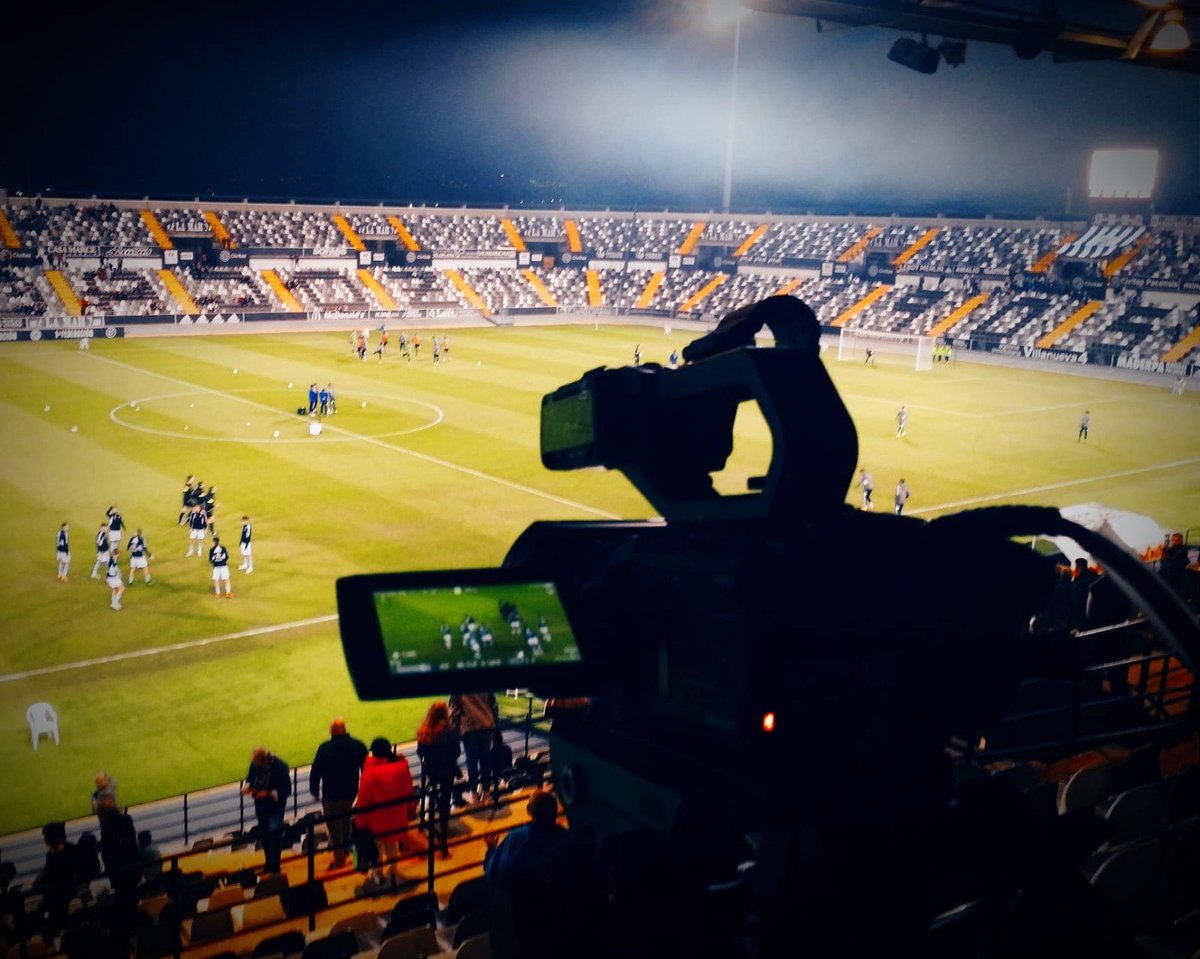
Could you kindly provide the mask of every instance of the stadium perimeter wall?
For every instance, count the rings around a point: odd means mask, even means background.
[[[37,331],[41,336],[30,337],[28,330],[19,339],[137,338],[163,336],[229,335],[288,333],[345,332],[365,327],[378,328],[375,318],[304,319],[294,316],[286,319],[257,320],[252,322],[186,323],[137,323],[124,326],[76,326]],[[643,314],[599,314],[538,313],[487,318],[476,311],[463,311],[453,317],[441,311],[435,317],[404,317],[399,322],[389,319],[386,323],[391,329],[489,329],[501,327],[588,325],[621,325],[695,332],[697,336],[714,328],[716,320],[695,320]],[[1168,388],[1176,377],[1169,373],[1005,353],[956,349],[953,361],[1027,369]],[[838,332],[825,327],[822,338],[823,345],[836,351]],[[9,339],[17,339],[13,331],[6,331]],[[769,342],[771,337],[765,333],[759,337]]]

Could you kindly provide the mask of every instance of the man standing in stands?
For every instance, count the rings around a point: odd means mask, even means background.
[[[209,551],[209,561],[212,568],[212,578],[214,586],[214,595],[219,598],[221,593],[221,584],[224,583],[226,598],[230,600],[233,596],[231,588],[230,572],[228,566],[228,551],[221,545],[219,537],[214,536],[213,545]]]
[[[242,793],[254,800],[255,812],[264,854],[264,872],[279,873],[282,848],[282,834],[287,800],[290,795],[291,784],[288,765],[261,745],[254,748]]]
[[[473,802],[485,802],[493,790],[494,780],[491,759],[491,747],[493,734],[499,723],[498,703],[492,692],[480,693],[454,694],[448,697],[450,721],[461,737],[468,775],[467,788]]]
[[[904,478],[900,478],[895,490],[894,499],[894,511],[897,516],[901,515],[908,499],[910,495],[910,490]]]
[[[242,525],[239,546],[242,562],[238,569],[250,574],[253,570],[252,543],[252,528],[249,517],[244,515],[242,519]]]
[[[864,468],[860,471],[859,485],[862,489],[863,501],[862,509],[866,511],[873,511],[873,475]]]
[[[95,537],[96,553],[96,558],[90,578],[100,579],[100,570],[106,568],[108,563],[111,543],[110,542],[107,523],[102,523]]]
[[[143,571],[144,580],[147,585],[152,581],[148,563],[152,556],[149,552],[147,544],[141,529],[137,529],[134,534],[129,540],[127,546],[130,556],[128,583],[132,585],[134,579],[135,571],[139,569]]]
[[[368,753],[366,745],[361,741],[349,735],[343,717],[335,717],[330,726],[330,738],[318,746],[310,771],[309,786],[313,798],[321,800],[330,838],[330,845],[333,857],[331,867],[337,869],[344,866],[349,855],[351,826],[350,816],[358,790],[360,775]]]
[[[69,526],[67,522],[63,522],[56,536],[57,578],[60,582],[67,582],[68,578],[70,562],[69,531]]]
[[[1090,411],[1086,409],[1079,422],[1078,433],[1077,440],[1082,441],[1088,439],[1090,424]]]

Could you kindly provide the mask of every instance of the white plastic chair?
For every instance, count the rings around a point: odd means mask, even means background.
[[[37,702],[30,705],[26,712],[26,719],[30,726],[32,739],[32,746],[35,751],[38,747],[40,736],[46,734],[53,738],[54,742],[57,746],[60,742],[57,713],[49,703],[43,702]]]

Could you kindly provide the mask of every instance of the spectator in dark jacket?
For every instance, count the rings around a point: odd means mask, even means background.
[[[242,793],[253,798],[256,816],[264,854],[264,872],[275,873],[280,872],[284,818],[288,798],[291,793],[290,771],[286,763],[261,745],[254,748]]]
[[[358,791],[360,775],[367,757],[367,748],[363,742],[349,735],[344,719],[337,716],[330,725],[330,738],[318,746],[310,771],[309,786],[312,797],[320,799],[329,832],[332,855],[332,868],[342,868],[345,864],[350,850],[350,813]]]
[[[430,706],[417,732],[417,752],[422,764],[422,787],[427,793],[436,832],[434,838],[440,848],[442,859],[448,859],[448,826],[454,781],[457,775],[460,746],[459,736],[450,721],[448,703],[438,700]]]
[[[499,721],[498,705],[493,692],[481,693],[452,694],[448,700],[451,723],[460,734],[467,773],[467,789],[473,801],[482,802],[487,800],[494,787],[495,778],[491,756],[492,738]]]
[[[44,917],[43,937],[47,942],[61,932],[66,925],[71,900],[76,895],[78,866],[77,846],[66,841],[65,823],[59,821],[46,824],[42,829],[43,839],[47,849],[45,865],[35,887],[43,894],[40,910]]]
[[[122,899],[134,899],[142,874],[141,859],[134,822],[126,811],[118,809],[112,796],[105,795],[100,801],[97,811],[100,823],[100,838],[99,849],[105,869],[115,893]]]

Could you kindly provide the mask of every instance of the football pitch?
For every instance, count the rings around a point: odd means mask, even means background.
[[[393,349],[383,362],[353,357],[344,332],[178,336],[95,341],[87,352],[66,341],[0,345],[0,418],[4,451],[0,472],[0,539],[7,547],[0,577],[4,638],[0,653],[0,754],[7,782],[0,796],[0,834],[87,813],[94,773],[104,768],[119,780],[121,804],[132,804],[242,777],[252,747],[262,742],[293,765],[307,764],[336,714],[361,738],[412,739],[427,702],[359,703],[345,671],[336,622],[335,579],[357,573],[498,565],[516,536],[533,520],[644,517],[652,511],[617,472],[546,472],[537,452],[540,397],[597,365],[623,366],[639,342],[646,362],[663,362],[695,334],[644,327],[561,326],[454,330],[451,359],[434,366],[427,345],[410,365]],[[902,475],[913,491],[906,512],[923,517],[993,503],[1069,504],[1092,501],[1146,513],[1173,530],[1200,524],[1200,396],[1173,396],[1167,387],[961,362],[917,374],[902,358],[878,357],[878,367],[837,361],[831,348],[825,360],[858,426],[861,463],[875,475],[877,509],[890,510],[892,488]],[[187,557],[187,531],[177,524],[183,482],[190,473],[217,489],[216,529],[234,557],[243,514],[254,523],[254,574],[233,571],[234,599],[214,598],[207,557]],[[115,612],[105,583],[91,579],[95,533],[113,504],[149,541],[152,584],[136,578]],[[760,417],[739,417],[735,455],[720,487],[735,490],[765,465],[770,442]],[[311,382],[335,384],[339,411],[310,436],[308,416],[297,416]],[[58,712],[61,741],[32,748],[25,707],[49,701]],[[54,536],[63,521],[71,523],[72,563],[69,583],[55,579]],[[902,403],[911,411],[905,437],[897,438],[894,416]],[[1084,408],[1091,411],[1091,436],[1081,443],[1075,433]],[[891,571],[864,546],[864,556],[882,577]]]

